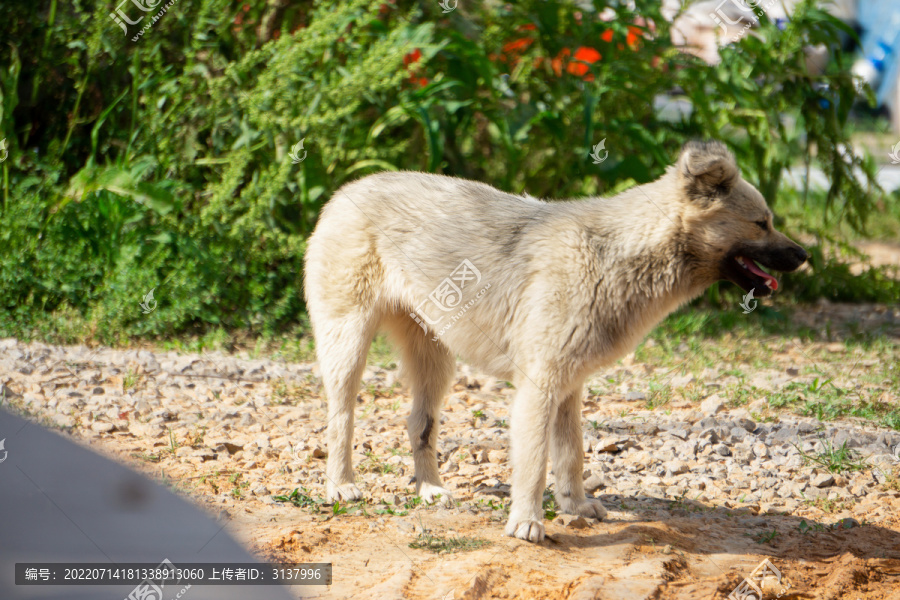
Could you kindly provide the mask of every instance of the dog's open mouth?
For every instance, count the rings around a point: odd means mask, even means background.
[[[771,290],[774,291],[778,289],[778,283],[777,279],[765,271],[752,259],[742,256],[736,256],[735,260],[744,270],[748,271],[757,278],[762,280],[761,283],[762,283]]]
[[[720,268],[720,277],[738,285],[745,292],[754,291],[757,298],[771,295],[779,286],[778,280],[763,268],[780,270],[778,261],[769,254],[752,249],[742,248],[734,251],[723,258]]]

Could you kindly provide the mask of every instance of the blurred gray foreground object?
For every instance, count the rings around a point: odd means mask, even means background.
[[[65,562],[150,563],[157,565],[167,558],[177,567],[181,563],[259,562],[222,531],[226,521],[218,523],[197,508],[147,478],[22,418],[0,409],[0,440],[5,440],[0,457],[0,600],[64,599],[69,600],[124,600],[135,585],[15,586],[14,565],[18,562]],[[182,600],[289,600],[301,591],[296,585],[292,594],[279,585],[247,586],[192,585],[182,596]],[[184,586],[165,584],[163,600],[171,600]]]

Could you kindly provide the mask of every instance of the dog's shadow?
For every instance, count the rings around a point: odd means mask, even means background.
[[[747,508],[729,508],[688,500],[675,501],[650,497],[627,497],[616,494],[600,494],[599,498],[610,512],[594,529],[603,528],[604,532],[585,535],[586,529],[577,533],[559,526],[548,528],[548,538],[544,543],[562,551],[627,544],[670,553],[764,555],[789,559],[824,560],[847,554],[863,559],[883,559],[900,560],[900,531],[850,518],[816,520],[788,514],[755,514]],[[619,513],[639,518],[618,518]]]

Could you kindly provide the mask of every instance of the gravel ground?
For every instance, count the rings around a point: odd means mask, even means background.
[[[459,364],[456,384],[442,414],[439,462],[446,487],[454,492],[454,507],[420,507],[409,482],[414,470],[404,427],[411,401],[392,368],[369,366],[358,402],[354,460],[365,503],[324,507],[325,407],[315,363],[295,364],[209,352],[198,354],[49,345],[0,339],[0,391],[13,408],[163,482],[217,514],[230,518],[229,531],[264,559],[335,563],[335,585],[316,592],[327,598],[725,598],[765,557],[773,562],[791,585],[781,598],[900,598],[900,433],[858,418],[824,422],[773,409],[769,399],[795,382],[817,385],[804,367],[805,357],[827,351],[828,344],[768,340],[784,356],[780,368],[743,366],[756,394],[737,407],[726,391],[742,380],[730,364],[711,365],[692,375],[628,359],[589,383],[584,412],[585,485],[610,511],[604,522],[555,514],[550,485],[547,498],[548,540],[537,546],[501,535],[508,507],[508,413],[513,388]],[[861,354],[834,382],[856,388],[874,385],[864,375],[883,366],[876,357]],[[645,381],[664,379],[670,390],[694,390],[661,401]],[[888,385],[880,400],[896,406],[898,399]]]

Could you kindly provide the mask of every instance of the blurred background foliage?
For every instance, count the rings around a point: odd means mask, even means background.
[[[9,156],[0,166],[0,335],[95,339],[108,343],[200,333],[218,328],[268,336],[303,322],[302,267],[304,243],[324,202],[342,183],[381,170],[425,170],[481,180],[506,190],[556,198],[610,193],[659,177],[689,138],[720,138],[734,150],[746,178],[758,185],[776,210],[795,215],[786,229],[816,242],[811,272],[791,276],[784,289],[798,301],[819,298],[890,301],[900,297],[897,281],[876,270],[855,276],[827,246],[865,231],[872,214],[884,209],[885,195],[873,181],[877,165],[850,149],[847,120],[859,97],[839,44],[853,32],[809,1],[799,7],[782,31],[764,15],[755,33],[722,50],[722,62],[713,67],[674,48],[658,2],[638,0],[633,11],[616,2],[595,0],[592,8],[547,0],[495,3],[461,2],[447,14],[437,2],[385,1],[179,0],[135,42],[131,38],[149,19],[124,31],[109,15],[118,7],[109,0],[12,0],[0,7],[0,139],[6,138]],[[831,184],[827,193],[785,189],[784,170],[798,162],[821,167]],[[803,49],[823,45],[829,58],[824,72],[810,73]],[[677,93],[693,110],[664,118],[656,102]],[[138,305],[151,289],[158,305],[148,318]],[[595,165],[588,154],[603,139],[609,157]],[[295,165],[288,153],[302,139],[307,158]],[[118,5],[132,20],[143,14],[129,2]]]

